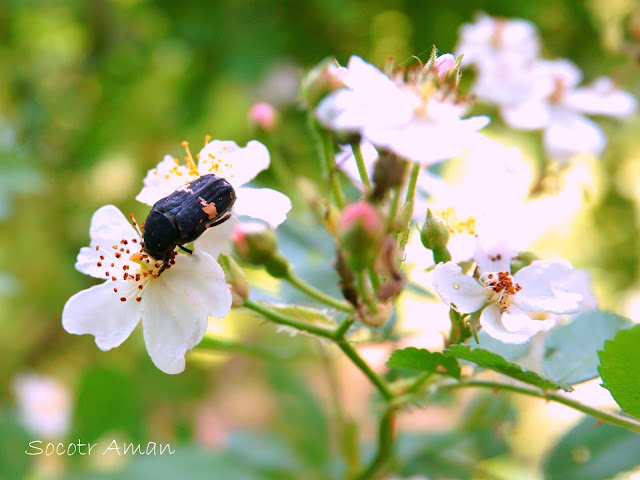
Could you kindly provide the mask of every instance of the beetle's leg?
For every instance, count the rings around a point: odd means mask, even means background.
[[[231,218],[231,213],[229,212],[213,223],[207,226],[209,227],[206,228],[210,228],[221,224],[225,222]]]
[[[167,256],[163,261],[163,263],[160,269],[157,274],[158,277],[162,274],[169,265],[169,258],[171,257]]]
[[[193,250],[187,248],[181,245],[177,245],[180,249],[189,254],[193,254]]]

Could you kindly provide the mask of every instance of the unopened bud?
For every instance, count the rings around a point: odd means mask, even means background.
[[[338,234],[342,245],[346,254],[346,261],[352,269],[359,271],[363,269],[368,265],[372,265],[375,260],[380,244],[383,225],[377,210],[371,205],[365,202],[360,202],[347,206],[344,210],[340,219],[338,227]]]
[[[339,67],[335,59],[329,58],[324,60],[310,70],[306,77],[302,80],[301,89],[302,98],[305,104],[309,108],[315,108],[322,99],[328,94],[336,90],[345,87],[338,73]]]
[[[253,105],[249,111],[248,117],[251,123],[260,129],[266,132],[270,132],[277,126],[279,118],[278,112],[276,110],[273,106],[267,103],[261,102]]]
[[[431,210],[428,208],[426,219],[420,235],[422,243],[427,249],[433,250],[446,246],[449,239],[449,233],[447,224],[443,219],[433,214]]]
[[[456,61],[454,56],[450,54],[446,54],[436,58],[433,67],[438,79],[438,82],[441,84],[447,79],[447,75],[450,70],[456,67]]]
[[[377,311],[373,313],[367,310],[364,311],[361,318],[362,322],[370,326],[377,328],[384,326],[388,322],[392,315],[394,311],[393,305],[389,301],[384,303],[377,303]]]
[[[233,232],[233,241],[235,251],[239,258],[248,263],[255,265],[263,265],[270,261],[277,251],[277,239],[274,231],[264,224],[256,222],[244,222],[236,225]]]
[[[228,286],[229,285],[232,296],[232,307],[239,307],[243,305],[245,299],[249,297],[249,283],[246,275],[244,271],[231,256],[221,255],[219,259],[220,264],[223,269]]]

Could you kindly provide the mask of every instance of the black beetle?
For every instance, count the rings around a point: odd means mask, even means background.
[[[218,177],[212,174],[207,174],[178,188],[176,191],[156,202],[151,209],[144,224],[143,241],[143,250],[155,260],[160,260],[164,262],[158,273],[159,276],[167,267],[176,246],[189,253],[193,252],[182,245],[198,239],[207,228],[220,224],[229,219],[231,215],[231,210],[236,198],[235,191],[226,179]]]

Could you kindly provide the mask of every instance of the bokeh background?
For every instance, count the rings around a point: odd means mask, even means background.
[[[413,0],[199,1],[123,0],[0,0],[0,389],[0,478],[112,478],[315,479],[340,478],[345,466],[335,459],[347,441],[370,441],[375,430],[371,391],[360,374],[313,341],[285,335],[245,314],[211,325],[215,332],[256,347],[245,354],[194,354],[184,373],[173,377],[156,370],[145,352],[140,329],[116,351],[100,352],[91,338],[68,335],[60,324],[61,309],[70,295],[91,285],[93,280],[74,270],[75,255],[88,240],[90,214],[109,202],[143,220],[148,209],[134,200],[145,172],[167,154],[182,156],[181,140],[200,146],[206,134],[243,143],[258,137],[298,176],[319,181],[314,147],[298,97],[297,84],[304,70],[332,55],[344,64],[353,53],[381,66],[392,56],[399,64],[414,54],[425,60],[434,44],[444,53],[454,49],[460,24],[472,21],[475,12],[529,19],[539,27],[547,58],[570,57],[583,71],[587,81],[606,73],[625,89],[640,96],[640,13],[633,0],[576,0],[428,2]],[[422,461],[410,473],[425,473],[436,478],[541,478],[551,449],[563,430],[579,418],[534,402],[492,395],[458,399],[444,398],[423,416],[407,416],[399,425],[430,435],[406,440],[406,449],[420,449]],[[601,305],[633,318],[639,308],[640,122],[602,122],[610,143],[605,155],[584,184],[585,206],[574,229],[540,242],[541,253],[561,254],[591,271]],[[18,412],[17,375],[31,372],[49,376],[69,390],[57,405],[71,407],[70,427],[60,441],[98,442],[105,448],[112,440],[169,443],[178,451],[171,458],[102,456],[26,456],[27,441],[47,438],[24,429]],[[258,183],[278,188],[294,197],[294,211],[279,232],[282,248],[304,278],[324,289],[336,292],[335,279],[326,259],[332,255],[317,224],[311,219],[291,185],[282,185],[270,170],[258,176]],[[281,124],[271,136],[259,134],[246,118],[251,104],[267,100],[280,111]],[[507,132],[493,111],[477,106],[495,119],[487,131],[519,145],[535,160],[541,141],[536,134]],[[259,295],[294,303],[302,299],[256,271],[252,273]],[[389,351],[363,345],[362,354],[381,367]],[[464,76],[463,90],[473,75]],[[340,396],[337,409],[332,394]]]

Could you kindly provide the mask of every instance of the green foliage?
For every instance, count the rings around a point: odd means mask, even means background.
[[[441,353],[437,352],[430,352],[425,349],[418,349],[413,347],[409,347],[404,349],[394,351],[387,362],[387,366],[391,368],[400,368],[412,370],[417,370],[430,373],[439,372],[456,378],[460,378],[460,368],[455,359],[451,357],[447,357]]]
[[[609,424],[598,424],[595,419],[587,417],[583,420],[560,439],[551,452],[544,468],[546,476],[550,480],[602,480],[611,478],[617,474],[632,469],[640,464],[640,435]]]
[[[476,348],[474,345],[478,345],[483,349],[494,353],[509,361],[514,361],[526,355],[529,351],[532,343],[528,342],[521,344],[508,344],[494,338],[489,335],[483,330],[481,330],[478,335],[478,344],[476,344],[475,339],[471,339],[467,342],[472,348]]]
[[[598,352],[601,364],[597,369],[603,381],[603,386],[609,390],[616,401],[624,411],[640,419],[640,348],[640,324],[630,329],[620,331],[613,339],[606,341],[604,350]]]
[[[95,442],[104,434],[119,431],[125,433],[131,442],[143,442],[145,438],[144,418],[141,413],[140,390],[136,386],[132,377],[118,370],[102,368],[92,368],[86,372],[78,391],[74,414],[74,421],[72,438],[80,438],[86,442]]]
[[[478,348],[472,350],[469,346],[455,345],[446,350],[443,354],[453,357],[470,361],[481,367],[490,369],[512,378],[541,388],[544,390],[552,390],[563,389],[568,392],[572,390],[570,386],[564,385],[543,377],[536,373],[525,369],[514,363],[509,362],[502,357],[494,353]]]
[[[17,421],[16,412],[4,407],[0,407],[0,480],[11,480],[20,478],[24,478],[25,474],[29,468],[32,458],[26,455],[24,451],[28,448],[28,444],[32,439]]]
[[[543,357],[543,365],[545,373],[554,381],[571,385],[592,379],[598,376],[597,368],[599,364],[597,351],[602,348],[606,340],[613,337],[619,330],[629,328],[632,323],[626,318],[613,313],[596,310],[579,314],[569,324],[555,328],[545,337],[545,349]]]

